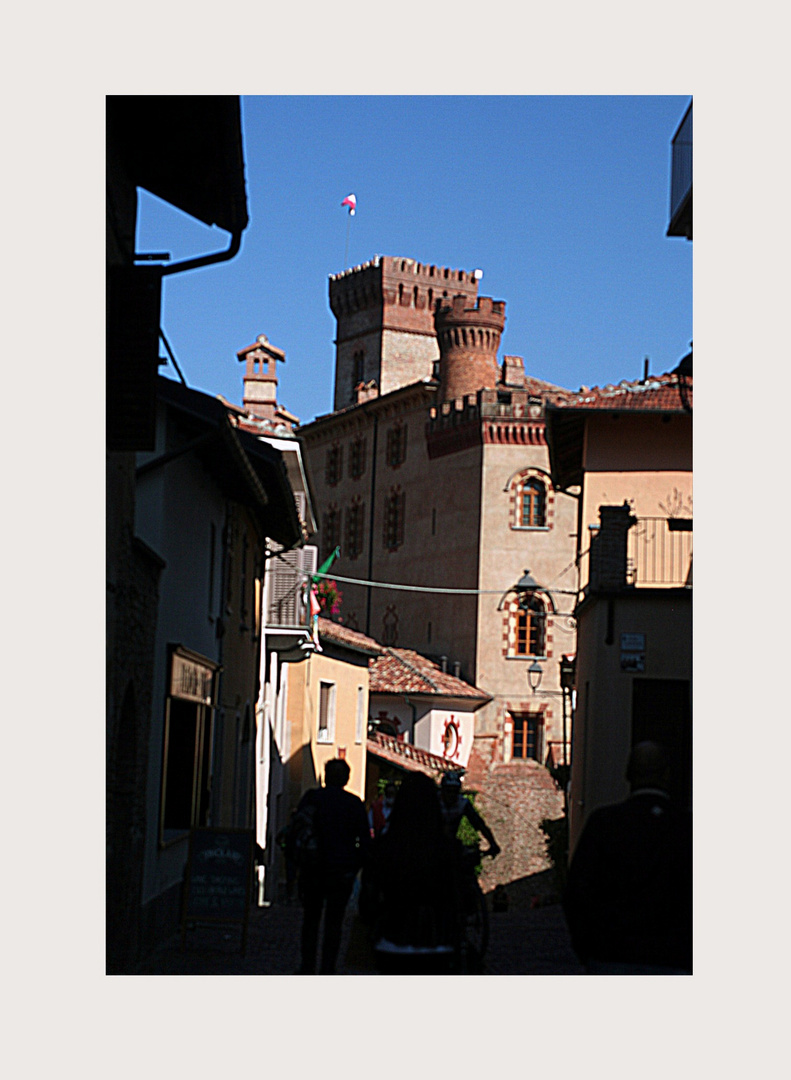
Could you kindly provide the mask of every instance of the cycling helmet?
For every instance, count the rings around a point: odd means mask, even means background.
[[[448,771],[443,774],[441,780],[441,788],[446,790],[450,789],[461,790],[461,777],[458,772]]]

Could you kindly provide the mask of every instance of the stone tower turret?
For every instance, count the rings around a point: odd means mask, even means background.
[[[434,324],[434,311],[438,301],[461,293],[471,305],[477,299],[479,273],[422,264],[413,259],[379,255],[369,262],[329,278],[329,305],[337,321],[334,410],[356,403],[358,386],[374,382],[382,394],[431,376],[439,353]]]
[[[459,399],[482,388],[494,388],[500,380],[497,353],[505,323],[505,301],[494,301],[491,297],[479,297],[475,305],[470,305],[467,296],[457,294],[450,302],[442,301],[435,313],[435,325],[440,352],[439,367],[440,389],[438,402]]]
[[[243,381],[243,406],[251,414],[262,419],[275,420],[277,407],[277,384],[276,363],[285,361],[285,353],[271,344],[264,334],[258,336],[256,343],[237,352],[237,360],[246,362],[246,369]]]

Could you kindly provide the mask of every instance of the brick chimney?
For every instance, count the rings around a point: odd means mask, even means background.
[[[501,380],[504,385],[516,387],[524,388],[526,384],[526,380],[523,357],[517,356],[509,356],[507,355],[503,357],[503,362],[501,368]]]
[[[468,297],[462,294],[439,304],[435,313],[435,327],[440,351],[439,368],[440,389],[439,402],[461,399],[483,388],[497,387],[500,375],[497,359],[497,352],[505,322],[505,301],[495,301],[490,297],[479,297],[475,305],[470,306]]]
[[[638,520],[632,516],[629,504],[625,502],[620,506],[599,506],[600,527],[590,546],[590,587],[592,591],[599,592],[619,591],[627,586],[627,539],[628,531]]]
[[[285,361],[285,352],[271,345],[264,334],[258,336],[255,344],[251,345],[237,353],[238,360],[246,362],[246,369],[243,381],[243,406],[251,414],[262,419],[275,420],[277,406],[277,384],[276,363]]]

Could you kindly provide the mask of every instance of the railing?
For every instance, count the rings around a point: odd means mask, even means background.
[[[436,755],[397,738],[380,732],[369,732],[368,737],[369,749],[386,757],[395,763],[404,760],[411,762],[417,767],[440,773],[455,766],[453,762]]]
[[[638,587],[692,587],[692,518],[639,518],[629,530],[627,538],[626,584]]]

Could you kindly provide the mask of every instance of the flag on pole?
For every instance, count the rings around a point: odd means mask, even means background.
[[[355,214],[356,206],[356,197],[354,194],[350,194],[342,201],[341,206],[349,206],[349,215],[352,216]]]
[[[317,569],[316,574],[321,575],[326,574],[334,561],[340,554],[340,547],[337,545],[327,559]],[[318,583],[319,578],[315,577],[313,579],[314,583]]]

